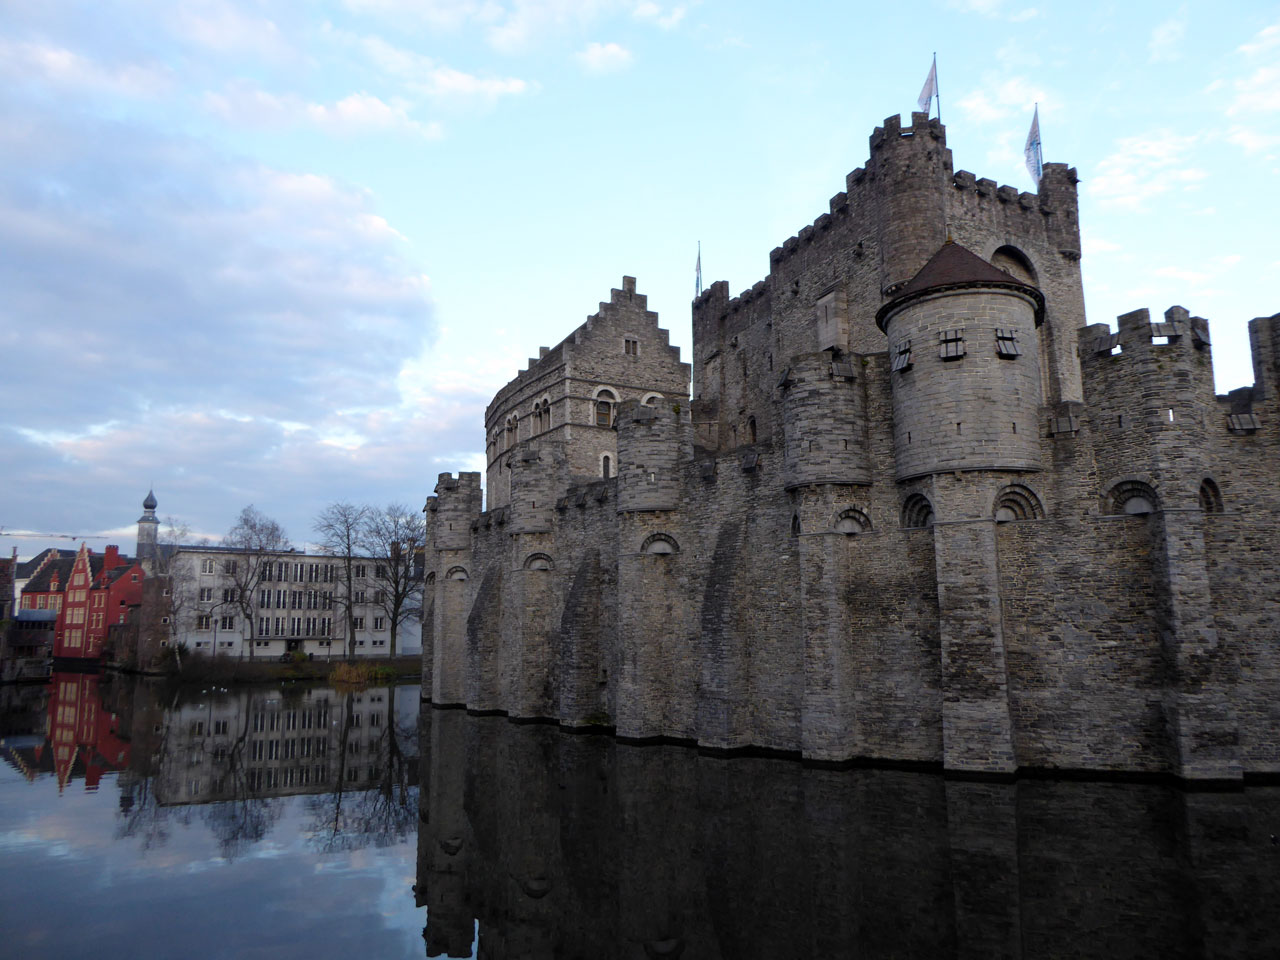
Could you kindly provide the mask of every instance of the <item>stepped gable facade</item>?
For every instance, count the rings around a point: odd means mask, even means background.
[[[873,759],[939,764],[947,770],[1008,774],[1023,768],[1134,771],[1220,781],[1280,771],[1280,469],[1280,315],[1250,322],[1256,384],[1215,397],[1208,322],[1176,306],[1154,321],[1144,309],[1119,318],[1118,330],[1084,320],[1075,169],[1048,163],[1035,195],[953,170],[942,124],[918,112],[906,129],[895,116],[872,134],[868,164],[852,172],[824,214],[770,253],[770,275],[733,299],[719,281],[693,301],[693,365],[683,365],[629,277],[590,321],[501,390],[488,410],[488,510],[477,473],[442,474],[429,501],[423,694],[437,704],[613,728],[621,738],[680,738],[711,749],[768,748],[822,761]]]

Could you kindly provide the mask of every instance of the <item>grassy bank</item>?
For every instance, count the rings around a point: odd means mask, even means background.
[[[364,659],[352,664],[338,658],[332,661],[315,660],[283,663],[265,660],[240,660],[223,657],[189,657],[184,660],[181,672],[163,674],[179,682],[260,683],[277,683],[285,681],[316,681],[359,685],[418,679],[421,673],[421,659],[419,654],[381,659]]]

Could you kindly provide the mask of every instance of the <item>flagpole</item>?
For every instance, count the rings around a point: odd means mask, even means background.
[[[940,84],[938,83],[936,69],[936,50],[933,55],[934,84],[935,90],[935,95],[937,99],[937,106],[938,114],[937,118],[941,124],[941,111],[940,88]]]

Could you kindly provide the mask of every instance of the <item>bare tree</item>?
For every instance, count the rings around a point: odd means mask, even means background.
[[[234,585],[223,600],[225,604],[239,612],[246,622],[251,659],[254,654],[255,625],[253,600],[255,590],[263,578],[265,565],[273,561],[276,555],[291,548],[285,530],[276,522],[249,505],[242,510],[236,523],[223,539],[223,546],[233,551],[224,558],[224,571]]]
[[[339,560],[339,587],[335,601],[341,610],[346,627],[346,646],[348,659],[354,655],[356,607],[364,593],[361,577],[356,574],[364,529],[372,512],[369,507],[355,505],[348,502],[337,502],[328,504],[314,521],[314,530],[319,535],[321,551]]]
[[[420,618],[422,611],[423,583],[420,554],[425,544],[425,522],[422,514],[401,504],[390,504],[383,510],[370,509],[364,527],[362,539],[364,551],[373,561],[376,582],[372,599],[373,604],[385,614],[390,628],[390,656],[396,656],[398,628],[407,621]]]

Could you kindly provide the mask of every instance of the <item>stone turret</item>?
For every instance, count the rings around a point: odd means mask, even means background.
[[[784,484],[788,489],[817,483],[866,484],[871,481],[867,452],[865,398],[859,378],[864,368],[856,358],[834,359],[831,350],[795,357],[783,380],[783,425],[785,440]]]
[[[618,480],[618,512],[673,510],[680,506],[683,491],[679,466],[692,458],[692,431],[687,403],[656,402],[651,405],[628,401],[620,407],[617,420]]]
[[[952,177],[951,153],[946,147],[945,130],[938,119],[929,120],[928,113],[912,113],[912,127],[902,130],[900,116],[889,117],[871,136],[867,175],[878,185],[879,213],[877,220],[878,242],[881,260],[881,289],[890,296],[917,272],[946,237],[945,191]]]
[[[1035,470],[1040,468],[1038,425],[1041,386],[1037,329],[1043,318],[1044,300],[1039,291],[1003,272],[960,246],[948,240],[900,293],[877,313],[877,321],[889,338],[897,480],[906,480],[923,475],[964,470]]]

